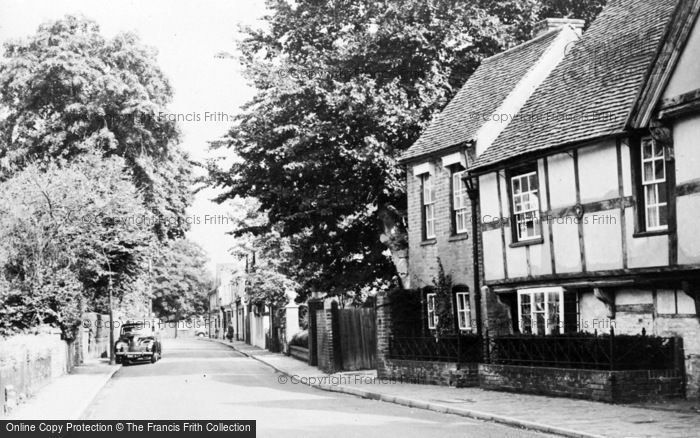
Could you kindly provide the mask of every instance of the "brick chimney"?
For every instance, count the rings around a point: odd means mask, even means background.
[[[552,30],[557,29],[566,25],[569,25],[574,28],[578,35],[582,35],[582,30],[585,24],[585,20],[568,18],[545,18],[535,25],[533,30],[533,34],[535,38],[540,36]]]

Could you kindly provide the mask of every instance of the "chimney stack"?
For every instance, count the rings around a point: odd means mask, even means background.
[[[568,18],[545,18],[534,26],[533,33],[535,38],[555,29],[568,25],[574,28],[574,29],[579,36],[582,34],[582,30],[585,24],[585,20]]]

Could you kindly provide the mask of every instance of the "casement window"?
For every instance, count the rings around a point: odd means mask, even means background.
[[[453,173],[452,180],[453,208],[453,221],[454,233],[457,234],[466,233],[468,230],[468,198],[467,185],[463,178],[465,173],[464,171],[458,171]]]
[[[435,238],[435,191],[433,185],[433,179],[429,173],[421,174],[422,197],[423,211],[423,233],[425,239],[431,239]]]
[[[426,300],[428,328],[430,329],[434,329],[437,327],[436,300],[436,293],[430,293],[426,295]]]
[[[564,333],[564,293],[563,288],[559,287],[547,288],[519,290],[517,295],[518,301],[518,319],[520,332],[525,334],[546,335]]]
[[[509,178],[512,204],[513,229],[514,227],[513,235],[514,241],[519,242],[541,238],[539,218],[539,197],[537,177],[537,173],[534,171],[525,172],[514,174]]]
[[[455,294],[458,328],[461,330],[471,330],[470,310],[469,292],[458,292]]]
[[[646,231],[656,231],[668,229],[668,203],[667,179],[665,161],[665,152],[663,146],[654,141],[649,137],[641,139],[641,178],[642,194],[641,199],[643,200],[642,211],[644,218],[643,223]]]

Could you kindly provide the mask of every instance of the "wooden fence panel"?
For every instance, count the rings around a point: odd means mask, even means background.
[[[346,371],[354,371],[362,369],[374,369],[376,365],[375,361],[376,357],[376,337],[375,310],[370,308],[354,308],[352,309],[343,309],[338,311],[339,323],[339,338],[341,347],[342,369]]]

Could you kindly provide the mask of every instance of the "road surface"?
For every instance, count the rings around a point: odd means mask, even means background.
[[[155,364],[145,363],[122,367],[98,395],[84,415],[84,419],[103,420],[180,420],[191,419],[214,420],[257,420],[257,437],[321,437],[325,438],[358,437],[366,438],[377,437],[457,437],[532,438],[549,436],[461,417],[412,408],[331,392],[326,392],[300,384],[280,383],[283,379],[269,367],[251,358],[246,357],[224,345],[199,339],[165,339],[163,343],[163,359]]]

